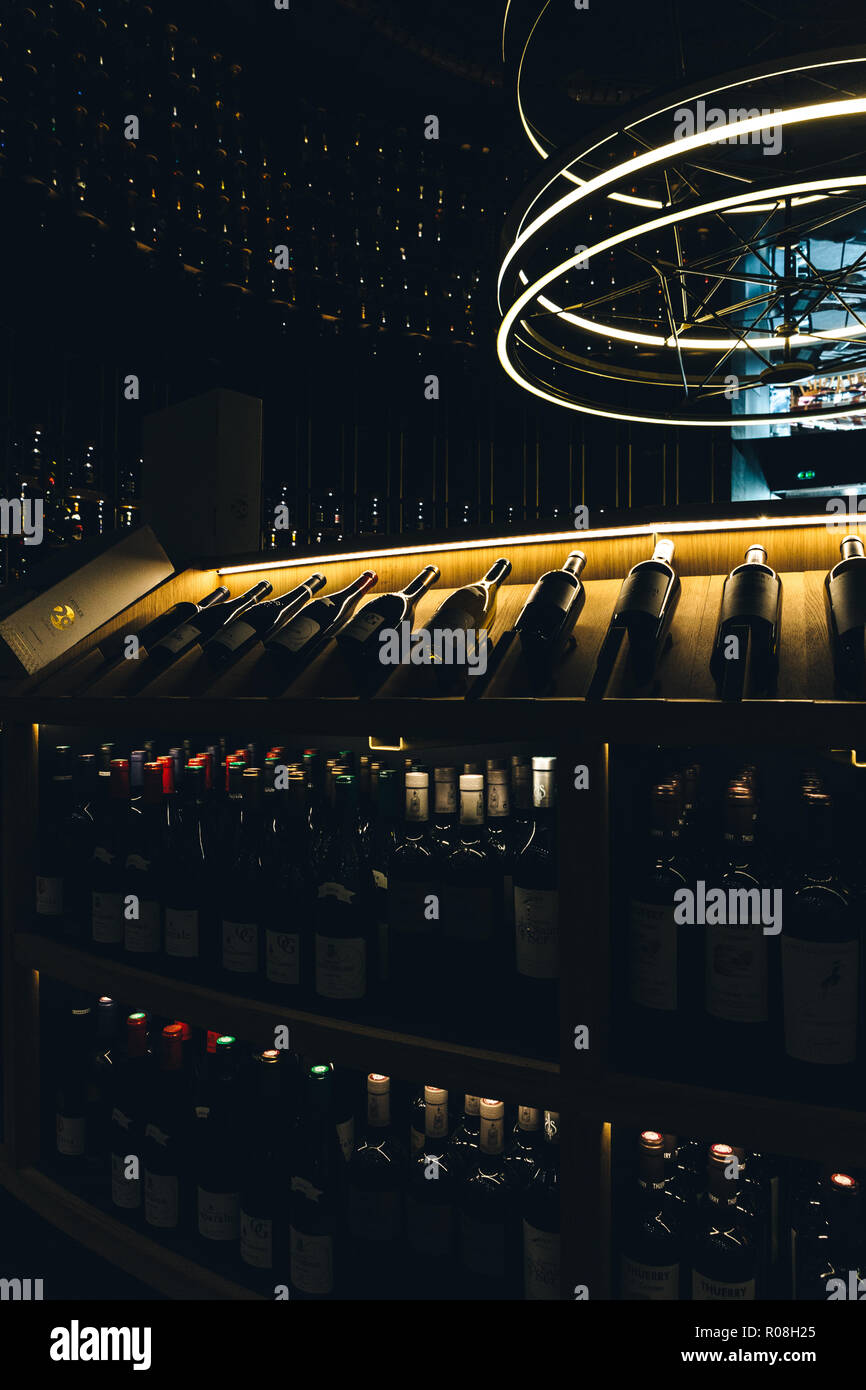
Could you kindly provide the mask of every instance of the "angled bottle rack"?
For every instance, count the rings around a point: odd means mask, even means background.
[[[265,1045],[277,1015],[291,1024],[303,1048],[362,1065],[370,1052],[397,1077],[415,1079],[429,1070],[445,1086],[491,1085],[508,1101],[527,1097],[561,1113],[563,1298],[582,1283],[598,1298],[610,1294],[610,1126],[652,1123],[676,1133],[713,1135],[721,1117],[725,1130],[754,1149],[812,1158],[856,1160],[866,1147],[866,1113],[653,1079],[623,1071],[611,1062],[611,979],[609,753],[611,745],[796,745],[853,750],[866,745],[863,703],[837,695],[824,603],[824,578],[838,560],[842,532],[818,516],[668,522],[603,531],[411,546],[344,555],[190,568],[171,579],[74,649],[66,660],[29,681],[1,683],[3,846],[3,1043],[4,1089],[3,1182],[50,1219],[120,1265],[140,1243],[136,1273],[174,1297],[183,1284],[206,1297],[243,1297],[240,1288],[203,1273],[196,1284],[173,1256],[103,1216],[93,1222],[33,1167],[39,1156],[38,972],[82,987],[150,997],[156,1009],[204,1025],[216,1014],[244,1038]],[[101,960],[31,933],[39,725],[202,732],[291,728],[292,740],[327,735],[364,736],[373,748],[406,749],[530,740],[557,757],[560,896],[560,1064],[416,1037],[244,999]],[[372,699],[361,696],[333,641],[285,688],[278,688],[259,648],[219,675],[193,650],[151,681],[117,652],[121,641],[177,601],[197,600],[223,582],[234,597],[262,578],[282,595],[317,569],[331,590],[347,585],[365,567],[378,571],[377,593],[402,588],[428,562],[440,567],[440,582],[420,599],[414,622],[423,624],[446,593],[487,571],[501,554],[510,557],[513,569],[501,589],[491,635],[503,652],[478,696],[438,692],[427,671],[397,667]],[[710,668],[725,578],[754,544],[764,546],[783,589],[777,686],[773,698],[720,701]],[[638,687],[624,652],[612,666],[604,699],[586,700],[623,579],[665,536],[673,541],[681,590],[667,645],[649,684]],[[546,571],[560,568],[576,543],[585,554],[585,602],[570,646],[543,695],[509,633],[536,579]]]

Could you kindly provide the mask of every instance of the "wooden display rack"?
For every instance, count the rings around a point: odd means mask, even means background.
[[[243,1298],[247,1291],[181,1258],[67,1194],[33,1167],[39,1156],[38,988],[40,971],[84,989],[147,998],[155,1010],[205,1026],[216,1016],[242,1039],[265,1044],[278,1020],[288,1022],[297,1048],[362,1068],[370,1063],[408,1081],[432,1074],[447,1087],[493,1092],[510,1102],[533,1101],[561,1113],[563,1298],[584,1283],[594,1299],[610,1295],[610,1125],[617,1122],[695,1135],[723,1128],[749,1149],[860,1163],[866,1144],[866,1114],[622,1074],[612,1066],[608,1046],[610,976],[608,754],[610,744],[790,744],[853,749],[866,746],[864,704],[835,697],[821,586],[845,532],[828,529],[825,517],[737,518],[716,523],[672,522],[602,531],[406,547],[346,555],[186,569],[80,644],[64,662],[25,682],[0,682],[2,733],[3,998],[4,1140],[0,1154],[0,1182],[59,1227],[170,1297]],[[415,748],[531,740],[558,758],[561,919],[561,1065],[446,1043],[275,1006],[137,970],[30,933],[37,819],[38,725],[200,733],[223,729],[270,731],[293,742],[321,735],[370,736],[372,746]],[[443,571],[440,583],[418,606],[420,624],[450,589],[477,577],[502,553],[513,559],[512,581],[501,589],[493,641],[509,628],[538,575],[561,564],[573,547],[586,551],[586,605],[552,695],[532,699],[519,670],[505,671],[482,699],[439,698],[416,679],[429,673],[398,669],[374,699],[358,699],[333,643],[287,691],[262,696],[263,669],[254,653],[214,682],[194,655],[134,694],[134,661],[97,680],[105,638],[134,630],[180,599],[198,598],[224,581],[235,595],[260,578],[270,579],[279,595],[317,568],[335,589],[368,566],[378,570],[380,592],[401,586],[431,560]],[[754,540],[764,543],[783,584],[780,674],[776,698],[724,705],[716,698],[708,667],[724,578]],[[583,699],[622,578],[633,564],[648,556],[657,535],[673,536],[683,593],[653,688],[638,691],[620,662],[603,701],[590,704]],[[590,1050],[576,1051],[573,1032],[580,1023],[590,1028]],[[589,769],[589,791],[575,792],[573,768]]]

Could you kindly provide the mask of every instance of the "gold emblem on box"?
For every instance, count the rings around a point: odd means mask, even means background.
[[[74,622],[75,614],[71,606],[67,605],[58,604],[51,610],[50,617],[50,621],[53,627],[58,630],[62,630],[69,627]]]

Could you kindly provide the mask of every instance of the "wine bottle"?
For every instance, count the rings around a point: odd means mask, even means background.
[[[495,1012],[503,986],[505,945],[497,909],[500,903],[501,883],[497,876],[495,859],[488,848],[485,836],[483,774],[462,774],[459,779],[460,797],[459,841],[447,859],[443,871],[441,914],[442,918],[443,969],[451,990],[450,1002],[456,1017],[464,1027],[484,1033],[496,1025]]]
[[[419,1145],[413,1151],[409,1167],[406,1192],[406,1217],[407,1243],[414,1260],[416,1289],[418,1297],[440,1296],[454,1250],[454,1203],[456,1187],[453,1164],[449,1153],[448,1092],[436,1086],[425,1085],[422,1092],[423,1119]]]
[[[55,1098],[55,1146],[61,1168],[71,1174],[82,1173],[86,1169],[87,1146],[87,1069],[94,1028],[92,1009],[86,1006],[69,1009],[58,1043],[58,1081]]]
[[[680,594],[680,579],[670,563],[674,552],[674,541],[663,539],[657,542],[652,557],[633,566],[622,585],[590,690],[593,695],[603,694],[613,668],[623,631],[628,635],[629,657],[637,682],[644,685],[651,680],[660,654],[669,632]]]
[[[173,1023],[162,1028],[160,1071],[144,1111],[143,1161],[145,1222],[165,1237],[176,1237],[188,1225],[189,1183],[190,1096],[188,1077],[183,1066],[183,1024]]]
[[[266,834],[262,851],[263,868],[269,888],[263,904],[264,920],[265,976],[270,996],[286,1002],[296,1001],[311,986],[313,941],[311,927],[314,900],[311,858],[311,835],[306,813],[306,787],[303,772],[289,772],[285,791],[276,793],[283,800],[270,833]]]
[[[197,1232],[200,1238],[212,1253],[231,1259],[240,1237],[240,1195],[241,1167],[239,1146],[240,1114],[238,1095],[238,1066],[235,1037],[222,1034],[217,1040],[208,1092],[208,1105],[195,1107],[197,1120],[195,1144]]]
[[[143,1116],[152,1060],[147,1049],[147,1014],[140,1012],[127,1016],[125,1058],[115,1060],[115,1075],[113,1079],[110,1136],[111,1202],[117,1214],[129,1220],[137,1221],[143,1214],[143,1186],[141,1177],[143,1133]]]
[[[862,932],[849,891],[840,874],[835,846],[832,799],[826,792],[808,791],[803,798],[806,821],[806,840],[799,866],[785,894],[785,915],[781,939],[781,956],[785,1051],[802,1075],[812,1074],[824,1093],[831,1087],[839,1097],[852,1078],[859,1051],[858,1030]]]
[[[390,1110],[390,1078],[371,1072],[367,1078],[366,1126],[357,1142],[349,1164],[347,1210],[356,1272],[371,1298],[388,1298],[396,1289],[396,1255],[402,1235],[402,1210],[405,1173],[405,1153],[394,1132]]]
[[[377,581],[376,573],[367,569],[347,586],[331,595],[314,599],[300,612],[286,622],[275,626],[262,637],[265,649],[277,670],[288,679],[292,678],[318,654],[328,640],[335,636],[348,622],[361,598]]]
[[[193,620],[200,614],[223,602],[229,598],[230,590],[225,586],[220,586],[196,603],[189,601],[182,601],[173,605],[136,633],[140,656],[148,652],[164,638],[181,626]]]
[[[487,846],[497,866],[497,875],[501,881],[500,912],[504,930],[509,940],[514,928],[514,902],[513,873],[515,849],[515,831],[511,816],[509,775],[507,769],[495,768],[488,770],[486,797],[487,827]]]
[[[418,601],[440,577],[440,569],[435,565],[427,565],[401,590],[372,598],[337,635],[338,645],[348,665],[358,679],[364,681],[386,673],[380,662],[381,645],[379,632],[384,629],[397,630],[404,621],[410,623]]]
[[[162,950],[162,926],[161,915],[162,879],[167,832],[163,769],[158,763],[150,762],[144,767],[144,787],[140,812],[135,818],[132,837],[126,846],[123,919],[124,949],[133,962],[147,968],[148,958],[152,967]]]
[[[205,770],[202,765],[188,768],[179,807],[166,842],[161,891],[165,962],[171,973],[178,976],[201,979],[206,965],[214,964],[204,959],[205,935],[204,926],[211,923],[213,910],[211,884],[206,861],[206,839]]]
[[[37,850],[36,881],[36,927],[53,935],[73,935],[64,929],[68,911],[72,908],[71,879],[76,867],[70,855],[70,827],[76,812],[76,801],[71,758],[71,749],[67,746],[56,746],[50,781],[43,793]],[[66,884],[70,900],[67,907],[64,900]]]
[[[559,915],[555,813],[555,758],[532,757],[533,818],[529,836],[513,863],[514,929],[516,981],[519,1016],[535,1038],[555,1049],[558,1039]]]
[[[526,1188],[537,1166],[538,1155],[540,1147],[542,1114],[540,1110],[531,1107],[519,1105],[517,1122],[503,1152],[503,1160],[512,1188],[516,1191],[521,1191]]]
[[[480,1140],[480,1098],[465,1093],[462,1116],[455,1127],[449,1142],[449,1153],[455,1173],[455,1180],[462,1181],[470,1170],[476,1159]]]
[[[763,695],[773,689],[778,669],[782,589],[781,580],[766,562],[767,552],[762,545],[750,545],[745,554],[745,563],[734,568],[726,580],[722,595],[719,621],[710,665],[711,671],[723,695],[727,692],[735,674],[738,678],[731,688],[733,695],[744,695],[747,675],[750,692]]]
[[[367,997],[376,978],[375,934],[373,930],[372,875],[363,853],[357,826],[357,784],[353,775],[338,775],[335,781],[337,828],[325,857],[323,876],[317,887],[315,919],[315,992],[341,1011],[355,1011]]]
[[[692,1301],[750,1301],[756,1298],[757,1274],[757,1248],[751,1224],[740,1206],[740,1190],[739,1163],[730,1145],[715,1144],[710,1147],[708,1167],[708,1189],[702,1202],[691,1244],[692,1283],[691,1294]]]
[[[840,544],[842,559],[827,574],[824,585],[826,615],[833,656],[835,677],[840,691],[863,699],[866,694],[866,549],[860,536],[849,535]]]
[[[561,1297],[559,1163],[559,1116],[557,1112],[545,1111],[541,1145],[536,1151],[536,1164],[520,1201],[522,1220],[523,1254],[523,1293],[526,1300],[557,1300]]]
[[[126,845],[135,832],[129,821],[138,818],[140,812],[130,807],[129,790],[129,765],[127,759],[112,759],[110,765],[110,782],[108,796],[99,810],[89,879],[91,894],[90,947],[101,954],[118,954],[123,942],[123,899]]]
[[[857,1290],[866,1270],[861,1183],[849,1173],[833,1171],[813,1194],[811,1201],[802,1205],[791,1233],[792,1295],[795,1301],[825,1301],[831,1298],[849,1298],[852,1272]]]
[[[424,627],[425,639],[424,646],[429,646],[435,668],[443,680],[450,682],[466,673],[454,671],[453,659],[461,654],[458,647],[454,653],[451,649],[452,634],[461,631],[467,634],[467,655],[478,649],[493,621],[499,588],[513,569],[510,560],[500,557],[480,580],[457,589],[442,602]]]
[[[240,1258],[248,1277],[259,1290],[273,1294],[275,1284],[288,1282],[287,1256],[282,1249],[287,1221],[287,1185],[283,1177],[285,1136],[283,1113],[281,1052],[268,1049],[255,1055],[252,1089],[255,1101],[248,1118],[250,1138],[243,1161],[240,1206]]]
[[[400,825],[397,775],[393,769],[381,768],[377,778],[377,806],[370,842],[370,862],[374,886],[374,909],[377,931],[378,961],[378,981],[383,987],[388,980],[388,930],[389,878],[391,859],[401,833]]]
[[[270,632],[277,630],[300,612],[309,599],[326,584],[324,575],[314,572],[302,583],[284,595],[253,606],[234,616],[214,635],[205,642],[203,650],[208,661],[215,669],[222,669],[238,661]]]
[[[660,1132],[648,1130],[640,1134],[638,1156],[638,1185],[625,1213],[622,1229],[620,1261],[621,1296],[623,1300],[652,1301],[679,1300],[680,1280],[686,1222],[683,1204],[675,1198],[665,1166],[665,1136]]]
[[[549,679],[557,662],[561,657],[585,603],[585,590],[580,578],[587,559],[583,551],[575,550],[569,554],[561,569],[549,571],[540,577],[531,591],[514,625],[526,657],[528,670],[533,678]]]
[[[435,767],[433,771],[433,802],[430,829],[430,840],[439,860],[444,862],[457,844],[459,819],[458,773],[456,767]]]
[[[328,1064],[311,1067],[307,1080],[306,1107],[303,1123],[297,1129],[291,1168],[290,1219],[290,1272],[292,1297],[304,1299],[332,1299],[339,1291],[338,1251],[346,1167],[333,1117],[333,1072]]]
[[[218,602],[180,624],[158,641],[149,652],[148,665],[161,670],[166,668],[196,647],[201,647],[225,625],[248,610],[261,599],[267,597],[272,591],[272,585],[267,581],[259,581],[235,599]]]
[[[505,1298],[517,1296],[519,1257],[515,1236],[515,1205],[502,1157],[504,1142],[504,1105],[502,1101],[480,1098],[480,1133],[478,1154],[459,1191],[459,1247],[461,1266],[471,1278],[476,1297]]]
[[[261,972],[263,923],[267,915],[268,891],[262,861],[263,839],[263,799],[261,770],[248,768],[242,773],[243,793],[243,809],[239,843],[221,894],[221,967],[228,979],[241,978],[247,987]]]
[[[439,915],[440,886],[435,855],[428,838],[429,814],[429,774],[411,771],[405,775],[405,816],[390,858],[388,877],[388,980],[394,1010],[403,1017],[428,1021],[436,1016],[442,997],[442,949]]]

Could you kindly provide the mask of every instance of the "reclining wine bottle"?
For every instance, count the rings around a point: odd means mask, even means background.
[[[863,698],[866,693],[866,551],[861,537],[849,535],[840,544],[842,559],[825,577],[825,605],[832,648],[836,680],[842,690]]]
[[[149,651],[165,636],[182,624],[192,621],[196,616],[229,598],[230,590],[225,586],[220,586],[196,603],[189,601],[178,602],[154,619],[136,634],[140,651]]]
[[[374,597],[336,636],[340,649],[356,676],[371,678],[378,672],[384,673],[379,659],[381,650],[380,631],[385,628],[395,630],[405,621],[410,621],[418,601],[440,577],[440,569],[435,565],[426,565],[402,590]]]
[[[441,678],[445,680],[454,677],[454,666],[465,668],[478,654],[494,617],[499,587],[512,571],[510,559],[499,558],[480,580],[457,589],[443,601],[421,631],[427,636],[424,646],[429,646],[432,661]],[[457,638],[460,633],[465,634],[462,652]]]
[[[160,669],[164,669],[197,646],[201,646],[230,620],[245,612],[261,599],[270,596],[273,586],[267,581],[260,581],[235,599],[217,603],[176,627],[156,644],[149,653],[149,662]]]
[[[515,623],[531,671],[542,671],[547,675],[563,652],[585,602],[585,589],[579,577],[586,563],[586,555],[579,549],[569,554],[561,569],[548,571],[538,579]]]
[[[216,668],[223,668],[236,662],[257,644],[266,633],[276,631],[298,613],[313,595],[325,586],[326,578],[318,573],[313,573],[302,583],[284,595],[253,606],[234,616],[212,637],[205,643],[204,652],[209,664]]]
[[[361,598],[377,581],[376,572],[366,570],[344,588],[327,597],[315,599],[287,622],[276,625],[262,636],[265,648],[277,669],[288,677],[294,677],[348,621]]]
[[[766,562],[768,554],[762,545],[754,544],[747,549],[744,563],[734,568],[725,582],[715,643],[710,662],[710,669],[723,696],[733,683],[732,694],[745,695],[746,679],[755,693],[765,693],[773,687],[778,670],[778,650],[782,589],[780,578]]]
[[[628,633],[629,658],[638,684],[646,684],[651,680],[660,654],[668,635],[680,593],[680,581],[671,564],[675,544],[667,538],[656,542],[652,557],[633,566],[623,582],[605,641],[598,659],[597,668],[589,693],[594,696],[603,694],[615,663],[623,633]]]

